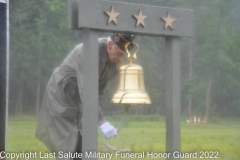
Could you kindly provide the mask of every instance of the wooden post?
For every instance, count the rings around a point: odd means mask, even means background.
[[[0,44],[0,110],[1,108],[0,115],[0,152],[3,151],[5,151],[6,147],[5,144],[6,136],[5,132],[6,128],[6,97],[7,93],[6,90],[7,78],[6,80],[7,74],[7,50],[7,24],[6,26],[7,18],[7,6],[6,2],[2,1],[0,1]]]
[[[173,154],[176,150],[180,152],[180,146],[181,148],[180,141],[181,136],[180,121],[180,116],[181,112],[180,107],[181,102],[180,99],[181,92],[180,91],[180,81],[181,83],[180,74],[180,47],[179,38],[175,37],[167,37],[165,38],[166,48],[166,108],[167,106],[166,113],[166,152],[171,153],[169,157],[166,159],[170,160],[177,159],[181,159],[179,158],[174,158]]]
[[[83,67],[83,98],[82,102],[83,106],[82,129],[82,135],[83,139],[82,140],[82,144],[83,160],[95,160],[98,158],[90,157],[85,157],[85,153],[88,152],[93,152],[98,151],[98,101],[99,103],[98,96],[98,61],[99,57],[98,52],[98,40],[97,33],[90,29],[85,29],[87,28],[83,29],[83,61],[82,59]]]

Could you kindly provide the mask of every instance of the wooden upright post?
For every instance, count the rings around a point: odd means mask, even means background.
[[[7,78],[6,80],[7,74],[6,69],[7,63],[7,24],[6,26],[7,18],[7,5],[5,1],[0,0],[0,123],[0,152],[3,151],[5,151],[5,142],[6,136],[5,132],[6,126],[6,94],[7,94],[6,90]]]
[[[166,108],[167,106],[166,113],[166,152],[171,153],[169,157],[166,159],[170,160],[174,160],[179,159],[181,158],[176,158],[172,155],[175,151],[179,151],[180,153],[180,141],[181,136],[180,121],[180,116],[181,112],[180,107],[181,102],[180,97],[181,99],[180,85],[181,81],[180,76],[180,43],[179,38],[175,37],[167,37],[165,38],[166,48],[166,99]]]
[[[83,98],[82,103],[83,107],[82,128],[82,144],[83,160],[95,160],[98,158],[90,157],[86,157],[85,154],[87,152],[93,152],[98,151],[98,101],[99,103],[98,96],[98,61],[99,57],[98,52],[98,40],[97,33],[90,29],[85,29],[87,28],[83,29],[83,61],[82,59],[83,66],[82,71],[83,69],[83,93]]]

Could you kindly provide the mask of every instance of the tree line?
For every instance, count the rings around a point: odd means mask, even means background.
[[[193,1],[183,0],[153,0],[149,1],[139,0],[117,0],[121,2],[136,3],[140,4],[187,9],[193,10],[194,24],[194,38],[181,38],[181,111],[184,116],[196,115],[202,117],[223,116],[227,117],[240,115],[240,44],[240,1],[236,0],[225,1],[221,0],[210,1],[206,0]],[[82,34],[81,30],[74,30],[68,29],[68,5],[66,0],[10,0],[10,84],[9,111],[11,115],[34,114],[38,112],[46,85],[54,69],[58,66],[71,50],[76,45],[82,41]],[[142,105],[133,107],[131,112],[135,114],[165,114],[165,74],[165,51],[164,37],[156,37],[136,36],[135,41],[140,47],[137,63],[143,67],[144,71],[145,87],[152,100],[152,105]],[[111,96],[115,93],[117,77],[109,83],[101,102],[102,109],[105,114],[115,114],[120,112],[122,108],[120,105],[114,105],[109,103]],[[109,33],[99,33],[99,37],[104,36],[109,36]]]

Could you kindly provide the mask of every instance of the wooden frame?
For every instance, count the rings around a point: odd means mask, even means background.
[[[83,82],[84,89],[83,96],[83,116],[82,120],[83,126],[83,134],[82,132],[83,141],[82,145],[83,151],[83,160],[85,160],[84,153],[87,151],[98,151],[98,144],[97,140],[98,134],[97,109],[98,103],[98,68],[98,52],[96,43],[97,37],[96,31],[107,32],[115,32],[132,33],[136,35],[159,36],[165,37],[167,61],[166,76],[166,104],[167,108],[166,123],[166,152],[180,151],[181,142],[180,111],[181,98],[180,59],[180,41],[179,37],[193,37],[193,22],[192,11],[180,9],[134,4],[109,1],[92,0],[90,4],[87,0],[69,0],[69,14],[68,18],[69,22],[69,28],[83,30],[84,37],[83,40],[84,54],[86,63],[84,63],[84,68],[92,68],[91,73],[84,71],[83,76],[84,77]],[[177,159],[172,156],[166,159]],[[98,158],[90,158],[92,160],[94,160]],[[89,81],[84,81],[85,78]],[[95,68],[91,66],[96,66]]]

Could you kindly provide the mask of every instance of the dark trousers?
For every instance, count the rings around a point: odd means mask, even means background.
[[[80,153],[82,153],[82,136],[79,132],[78,136],[78,140],[76,150],[75,152]],[[82,158],[75,158],[72,160],[82,160]]]

